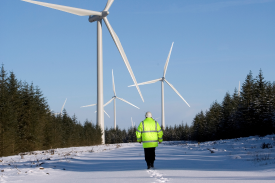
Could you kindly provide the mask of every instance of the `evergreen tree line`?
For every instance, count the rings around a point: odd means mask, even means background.
[[[264,80],[262,71],[260,69],[258,76],[254,79],[251,71],[247,76],[244,83],[243,83],[239,93],[236,88],[232,96],[227,92],[221,104],[216,101],[213,103],[207,111],[201,111],[194,117],[192,125],[183,124],[167,127],[163,131],[163,139],[166,141],[193,140],[201,142],[204,141],[244,137],[257,135],[262,136],[269,134],[275,133],[275,82],[272,83]],[[106,143],[136,142],[135,131],[136,131],[136,127],[125,130],[121,130],[117,128],[117,130],[111,129],[106,129]]]
[[[114,128],[110,128],[109,130],[108,126],[105,130],[105,143],[108,144],[122,143],[137,142],[136,133],[137,128],[135,126],[133,127],[128,128],[127,131],[125,129],[121,130],[117,125],[116,130]]]
[[[39,88],[25,82],[17,80],[13,72],[7,73],[2,65],[0,73],[0,156],[4,156],[37,150],[68,147],[75,146],[87,146],[101,144],[101,130],[99,126],[93,124],[86,120],[83,126],[78,120],[75,115],[70,118],[65,109],[62,114],[55,116],[49,109],[49,107]],[[261,69],[257,78],[253,78],[252,71],[248,74],[239,94],[236,88],[232,96],[227,92],[221,104],[215,101],[207,111],[198,113],[195,117],[191,126],[182,124],[168,127],[165,128],[163,138],[166,141],[191,140],[204,141],[242,137],[257,135],[263,136],[268,134],[275,133],[275,83],[265,81]],[[131,127],[126,130],[121,129],[117,126],[116,130],[113,128],[105,128],[105,144],[136,142],[136,127]]]
[[[166,127],[164,131],[163,129],[163,140],[166,141],[176,141],[191,140],[191,133],[192,127],[191,127],[186,124],[184,125],[183,123],[179,125],[175,125],[174,127],[170,126],[171,127]]]
[[[243,83],[239,94],[236,88],[232,96],[227,92],[224,97],[223,101],[219,104],[216,100],[205,113],[202,111],[196,115],[193,121],[191,139],[199,141],[205,141],[222,139],[226,139],[258,135],[263,136],[269,134],[275,133],[275,82],[272,83],[264,80],[262,71],[260,70],[258,76],[254,79],[251,71],[247,76],[244,83]]]
[[[87,120],[85,121],[84,125],[80,124],[75,115],[70,118],[65,109],[62,114],[55,116],[50,110],[46,100],[43,96],[41,91],[38,87],[34,87],[33,84],[29,84],[18,80],[13,72],[7,73],[2,65],[0,73],[0,157],[21,153],[19,152],[26,152],[54,148],[58,148],[76,146],[84,146],[101,144],[101,129]]]
[[[108,144],[122,143],[137,142],[136,133],[137,128],[136,126],[128,128],[127,130],[123,129],[124,130],[120,129],[117,125],[116,130],[113,128],[106,128],[105,131],[105,143]],[[164,129],[163,132],[163,140],[166,141],[173,141],[186,140],[190,140],[191,138],[191,128],[186,124],[182,124],[180,125],[176,125],[173,127],[166,127],[165,131]]]

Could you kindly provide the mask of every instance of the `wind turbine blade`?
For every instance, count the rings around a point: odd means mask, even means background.
[[[107,102],[107,103],[103,105],[103,107],[107,106],[114,98],[112,98],[112,99]]]
[[[135,77],[128,60],[126,55],[124,51],[120,41],[118,37],[111,26],[107,18],[108,17],[104,17],[103,19],[113,39],[120,53],[127,68],[138,91],[143,102],[144,102],[144,100],[138,85]]]
[[[92,104],[90,105],[82,106],[81,108],[85,107],[89,107],[97,105],[98,104]]]
[[[173,46],[174,42],[173,42],[168,56],[167,59],[164,69],[164,72],[163,77],[165,77],[168,65],[170,58],[171,53]]]
[[[113,86],[114,96],[116,96],[115,87],[114,79],[113,70],[112,71],[112,76]]]
[[[110,117],[106,111],[104,109],[104,113],[110,118]],[[97,111],[94,112],[97,113]]]
[[[132,104],[124,99],[117,97],[118,99],[123,101],[139,109],[138,107]]]
[[[104,11],[108,11],[114,1],[115,0],[108,0],[108,1],[104,10]]]
[[[62,11],[73,14],[81,16],[85,16],[94,15],[102,16],[102,12],[93,11],[89,10],[82,9],[71,7],[59,5],[53,4],[42,2],[30,0],[21,0],[23,1],[39,5],[54,9]]]
[[[110,117],[106,111],[104,109],[104,113],[110,118]]]
[[[190,106],[180,94],[174,87],[172,84],[171,84],[165,79],[164,81],[175,91],[186,104],[190,107]]]
[[[63,110],[63,109],[67,100],[67,97],[63,105],[61,111],[61,115]]]
[[[153,80],[150,81],[147,81],[142,83],[138,83],[138,85],[142,85],[156,83],[157,81],[161,81],[163,79],[161,78]],[[136,86],[134,85],[129,85],[131,86],[127,86],[129,87]]]

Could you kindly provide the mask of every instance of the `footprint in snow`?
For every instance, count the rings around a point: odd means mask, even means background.
[[[156,182],[162,182],[160,183],[164,182],[168,182],[168,178],[164,178],[163,176],[164,175],[155,170],[147,170],[148,174],[149,172],[150,177],[157,179],[156,180]]]

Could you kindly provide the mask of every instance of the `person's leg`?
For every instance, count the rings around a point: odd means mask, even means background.
[[[146,148],[147,154],[147,163],[149,163],[150,167],[154,167],[151,165],[153,165],[155,158],[155,148]]]
[[[149,165],[153,168],[154,168],[155,154],[155,148],[152,148],[151,153],[151,165]]]
[[[147,168],[150,169],[151,162],[150,153],[150,148],[144,148],[145,160],[147,164]]]

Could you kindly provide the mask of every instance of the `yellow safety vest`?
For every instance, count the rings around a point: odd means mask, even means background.
[[[157,121],[156,121],[151,118],[146,118],[145,120],[140,123],[136,132],[137,141],[143,143],[143,148],[156,147],[158,146],[158,142],[162,142],[163,140],[163,133],[160,126]]]

